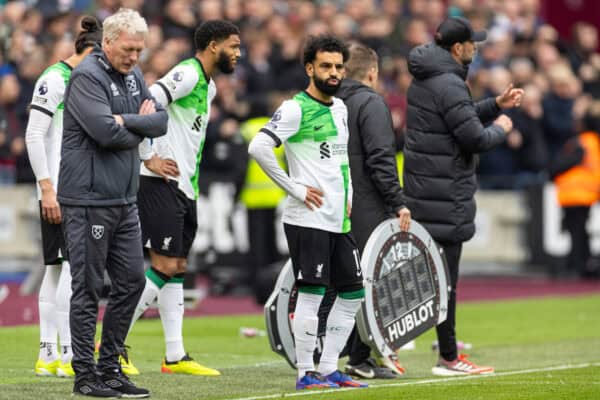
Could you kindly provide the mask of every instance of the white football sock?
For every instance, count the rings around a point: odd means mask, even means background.
[[[64,363],[70,362],[72,356],[71,345],[71,336],[69,320],[70,300],[72,291],[71,286],[71,280],[70,265],[67,261],[63,261],[57,289],[56,296],[56,317],[59,340],[61,348],[61,361]]]
[[[339,355],[343,349],[346,343],[355,323],[355,316],[360,306],[362,299],[343,299],[338,296],[329,314],[327,322],[326,334],[318,371],[324,376],[331,374],[338,369],[338,365]]]
[[[166,347],[166,360],[171,362],[180,360],[185,356],[185,352],[183,343],[182,328],[184,309],[183,282],[175,282],[168,281],[160,291],[158,298],[159,311],[163,328]]]
[[[57,358],[56,350],[57,336],[56,311],[56,294],[60,273],[60,265],[47,265],[39,292],[38,302],[40,327],[40,345],[39,358],[47,362],[52,361]]]
[[[64,345],[66,346],[61,346],[61,363],[66,364],[70,362],[71,362],[73,356],[72,347],[71,345]]]
[[[147,276],[144,290],[135,309],[134,313],[129,329],[128,334],[130,333],[135,323],[145,311],[154,301],[157,297],[161,289],[152,281]]]
[[[294,342],[295,340],[296,364],[299,378],[303,377],[307,371],[315,371],[313,356],[316,345],[318,330],[318,310],[324,295],[298,292],[297,302],[294,314],[293,324]]]

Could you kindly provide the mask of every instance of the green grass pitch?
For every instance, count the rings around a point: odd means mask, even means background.
[[[220,369],[224,375],[216,378],[161,375],[160,364],[164,348],[160,320],[143,320],[138,323],[127,342],[132,346],[130,356],[142,373],[133,381],[151,390],[153,399],[175,399],[190,400],[213,399],[276,399],[284,397],[303,399],[403,399],[485,400],[506,399],[569,399],[600,399],[600,295],[566,298],[552,298],[459,304],[458,313],[458,335],[461,340],[473,343],[474,348],[468,352],[476,363],[496,366],[496,375],[484,377],[441,378],[432,376],[430,372],[437,356],[429,349],[435,334],[431,331],[417,339],[417,350],[400,353],[401,361],[408,371],[402,379],[371,381],[368,389],[337,390],[319,393],[294,390],[295,372],[278,356],[271,351],[266,337],[243,338],[239,336],[239,328],[245,326],[265,328],[262,316],[232,316],[188,319],[184,320],[184,339],[187,351],[201,363]],[[38,330],[35,326],[0,329],[0,399],[39,399],[46,400],[71,398],[72,380],[34,377],[33,368],[37,356]]]

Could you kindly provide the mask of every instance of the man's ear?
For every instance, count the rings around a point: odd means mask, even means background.
[[[462,53],[462,43],[458,42],[454,44],[453,44],[451,48],[451,53],[458,56],[459,55]]]
[[[209,42],[208,47],[212,53],[213,52],[215,55],[217,52],[217,42],[214,40],[213,40]]]
[[[312,78],[314,74],[314,65],[311,63],[306,63],[305,66],[305,70],[308,76]]]

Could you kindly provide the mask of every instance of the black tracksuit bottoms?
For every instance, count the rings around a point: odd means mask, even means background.
[[[456,294],[459,271],[459,267],[462,250],[462,243],[439,243],[443,248],[446,259],[450,277],[451,291],[448,301],[448,310],[447,319],[436,327],[437,335],[439,343],[439,350],[441,357],[448,361],[455,360],[458,355],[455,329],[456,323]]]
[[[70,315],[73,354],[72,365],[77,377],[104,370],[120,368],[118,358],[122,351],[135,308],[143,291],[145,283],[140,225],[136,203],[120,206],[89,207],[85,206],[62,206],[63,226],[70,259],[72,279],[72,291]],[[111,289],[104,317],[100,351],[97,367],[94,358],[94,342],[99,301],[103,290],[105,269],[111,281]]]

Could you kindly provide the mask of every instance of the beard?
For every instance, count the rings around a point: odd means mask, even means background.
[[[323,80],[315,76],[313,78],[316,87],[323,93],[329,96],[333,96],[338,90],[341,84],[341,80],[338,80],[338,82],[336,85],[332,85],[327,83],[327,80]]]
[[[216,65],[219,71],[226,74],[230,74],[234,72],[234,67],[230,59],[225,53],[223,50],[221,50],[218,57]]]
[[[474,54],[469,55],[465,51],[461,56],[460,58],[463,65],[463,66],[467,67],[472,63],[474,56]]]

